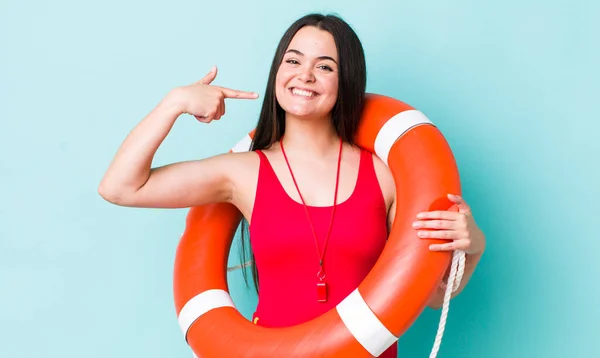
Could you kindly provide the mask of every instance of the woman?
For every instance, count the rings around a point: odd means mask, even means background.
[[[353,140],[365,98],[366,68],[362,45],[353,30],[339,17],[310,14],[296,21],[282,37],[273,61],[251,152],[229,153],[200,160],[176,163],[157,168],[150,168],[154,154],[180,114],[189,114],[205,123],[220,119],[225,113],[225,99],[256,99],[258,94],[210,85],[218,73],[215,67],[199,82],[172,90],[159,104],[126,138],[107,171],[99,187],[100,195],[114,204],[133,207],[176,208],[192,207],[214,202],[229,202],[239,209],[248,223],[256,272],[255,281],[261,278],[254,323],[269,327],[293,325],[315,318],[336,305],[359,285],[375,263],[385,244],[396,206],[394,181],[385,164],[375,156],[355,146]],[[468,281],[485,247],[485,239],[461,198],[448,195],[460,208],[460,212],[428,212],[415,219],[415,238],[446,238],[449,243],[430,246],[432,250],[465,250],[468,255],[462,286],[454,293],[459,293]],[[429,305],[438,308],[444,295],[441,288]],[[396,357],[396,349],[393,345],[381,357]],[[315,287],[317,272],[322,281]]]

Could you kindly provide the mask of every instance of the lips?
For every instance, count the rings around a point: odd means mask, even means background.
[[[319,94],[315,92],[310,90],[293,87],[289,89],[293,96],[298,96],[306,98],[313,98],[318,96]]]

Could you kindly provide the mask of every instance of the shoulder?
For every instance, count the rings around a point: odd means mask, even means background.
[[[252,151],[248,151],[246,152],[232,152],[222,153],[211,156],[204,159],[198,160],[198,162],[208,162],[212,166],[217,166],[229,169],[229,171],[243,170],[259,163],[259,157],[257,153]]]
[[[257,152],[253,151],[248,151],[244,152],[239,152],[235,153],[231,152],[218,155],[220,159],[219,165],[226,173],[227,180],[230,184],[231,198],[232,203],[239,204],[240,199],[250,195],[255,188],[260,166],[260,158]]]
[[[255,171],[259,169],[260,159],[258,153],[251,151],[247,151],[245,152],[240,152],[234,153],[232,152],[219,155],[216,157],[220,158],[220,164],[228,167],[229,171],[236,177],[249,171]]]
[[[381,188],[386,204],[388,208],[394,203],[396,191],[394,179],[391,172],[389,168],[379,157],[372,153],[373,163],[375,172]]]
[[[234,185],[235,186],[240,180],[240,178],[246,178],[254,172],[258,172],[260,159],[257,153],[252,151],[246,152],[230,152],[218,154],[197,161],[202,168],[203,175],[215,175],[220,176],[222,180]]]

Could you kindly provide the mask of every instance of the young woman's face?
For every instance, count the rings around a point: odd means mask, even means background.
[[[328,116],[336,103],[338,92],[338,65],[337,50],[333,36],[329,32],[318,29],[312,26],[306,26],[299,30],[290,42],[276,76],[276,95],[278,103],[288,114],[299,118],[318,117]]]

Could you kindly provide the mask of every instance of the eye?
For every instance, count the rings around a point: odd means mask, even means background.
[[[331,72],[334,70],[329,66],[325,65],[322,65],[318,67],[327,71]]]
[[[290,59],[286,60],[286,63],[293,64],[299,64],[297,63],[299,62],[294,59]]]

